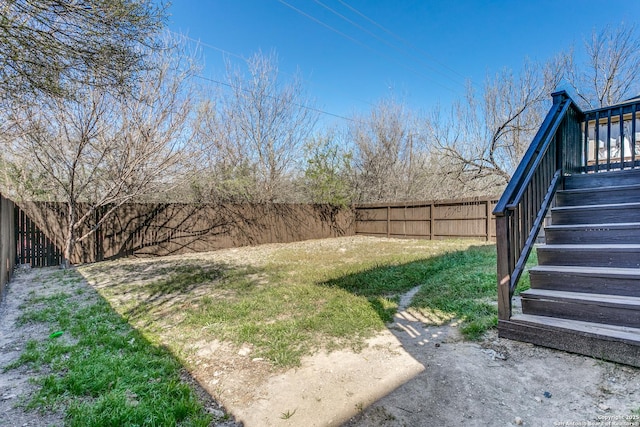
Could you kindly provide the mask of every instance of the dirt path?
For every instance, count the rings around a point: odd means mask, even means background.
[[[403,311],[396,316],[396,322],[369,343],[369,347],[359,353],[345,351],[317,355],[305,359],[300,367],[257,382],[250,400],[227,405],[246,426],[332,426],[345,425],[351,427],[408,426],[498,426],[521,425],[535,426],[574,425],[621,425],[640,426],[640,414],[633,415],[631,411],[640,409],[640,370],[597,360],[497,338],[494,331],[481,343],[462,342],[455,325],[434,327],[426,326],[409,312]],[[621,421],[608,424],[604,420]]]
[[[47,335],[46,327],[41,324],[30,324],[18,326],[16,322],[22,312],[21,307],[32,291],[41,295],[57,291],[47,284],[47,277],[54,269],[31,270],[17,269],[7,289],[6,295],[0,305],[0,426],[62,426],[64,417],[61,413],[42,414],[35,411],[24,411],[19,405],[27,400],[36,387],[28,381],[35,374],[24,368],[18,368],[4,372],[4,366],[18,359],[29,339],[35,339]]]
[[[640,412],[631,413],[640,409],[640,369],[633,368],[499,338],[494,331],[480,343],[462,342],[452,326],[433,328],[426,326],[408,312],[397,314],[395,326],[390,328],[406,352],[425,368],[417,375],[346,423],[348,427],[380,426],[500,426],[518,425],[541,426],[576,425],[605,426],[640,426]]]
[[[264,361],[252,359],[250,348],[236,352],[224,371],[207,367],[220,366],[220,359],[227,355],[221,343],[200,343],[194,375],[200,384],[212,394],[220,397],[225,407],[247,426],[355,426],[506,426],[510,425],[553,426],[565,421],[595,425],[640,425],[631,411],[640,408],[640,370],[497,338],[494,333],[478,344],[460,340],[455,324],[436,327],[426,325],[404,308],[410,298],[402,299],[402,310],[386,330],[368,342],[368,346],[360,352],[341,351],[304,358],[301,367],[283,372],[273,372],[264,368]],[[20,305],[30,290],[52,291],[46,283],[46,270],[18,271],[0,308],[0,367],[19,357],[27,338],[39,333],[36,326],[15,328]],[[63,425],[62,414],[41,414],[23,411],[16,406],[34,387],[27,381],[29,373],[18,369],[0,373],[0,426]],[[609,424],[600,421],[615,420]]]

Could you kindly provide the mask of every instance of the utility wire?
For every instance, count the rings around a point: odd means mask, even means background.
[[[175,35],[191,41],[201,46],[209,48],[220,52],[226,55],[234,57],[246,62],[247,58],[239,54],[235,53],[229,51],[215,46],[201,41],[200,39],[196,39],[192,37],[170,30],[167,30],[171,33]],[[373,106],[373,104],[367,101],[357,98],[350,97],[359,102]],[[283,74],[293,77],[295,77],[293,74],[282,71]],[[324,112],[325,114],[336,115],[332,113]]]
[[[418,48],[408,41],[385,27],[363,13],[353,7],[347,3],[343,0],[338,0],[338,2],[380,29],[412,49],[420,53],[428,59],[432,61],[462,78],[465,79],[467,78],[461,74],[454,69],[443,63],[430,55],[423,50]]]
[[[455,79],[450,75],[443,72],[426,62],[410,54],[405,50],[398,48],[398,47],[357,23],[318,0],[313,0],[313,1],[363,32],[369,35],[407,57],[411,59],[417,60],[431,70],[450,80],[455,83],[465,87],[465,84]],[[375,25],[384,28],[376,23]],[[365,16],[356,11],[359,14],[364,17]],[[365,17],[365,19],[371,21],[370,19]],[[395,36],[393,37],[399,38],[399,36]]]
[[[378,53],[378,52],[358,40],[353,38],[342,32],[327,24],[307,13],[299,9],[283,0],[277,0],[277,1],[309,19],[328,29],[345,38],[357,44],[375,52]]]
[[[207,43],[184,34],[179,33],[171,30],[167,30],[171,33],[177,36],[196,43],[199,45],[218,51],[224,54],[244,60],[247,60],[243,56],[234,53]]]
[[[345,116],[344,116],[333,113],[313,107],[306,105],[293,102],[292,104],[298,107],[337,118],[352,122],[363,123],[359,121]],[[245,92],[250,92],[249,89],[239,87],[226,82],[224,82],[211,78],[200,75],[194,75],[203,80],[211,82],[237,90],[241,90]],[[263,95],[272,99],[277,99],[277,97],[272,95]]]
[[[399,62],[393,58],[377,50],[372,48],[366,44],[340,31],[307,13],[299,9],[283,0],[277,0],[277,1],[309,19],[345,38],[389,60],[395,62],[404,68],[414,73],[419,76],[430,80],[439,86],[453,93],[458,93],[455,90],[414,69],[413,68]]]

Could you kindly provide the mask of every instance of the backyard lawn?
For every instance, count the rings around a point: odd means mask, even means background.
[[[411,307],[436,323],[460,320],[462,333],[473,340],[497,323],[495,259],[495,245],[472,241],[429,241],[380,239],[357,237],[270,245],[156,259],[128,259],[82,266],[78,270],[120,314],[152,342],[163,343],[177,354],[184,355],[195,340],[220,340],[237,346],[250,345],[255,357],[264,358],[279,367],[298,366],[301,357],[321,349],[357,348],[393,319],[401,295],[420,285]]]
[[[208,425],[210,418],[194,395],[180,380],[180,366],[197,372],[202,349],[214,343],[226,351],[217,353],[216,359],[251,354],[249,369],[263,370],[267,376],[300,365],[303,358],[321,351],[360,350],[391,322],[403,295],[413,293],[408,310],[428,323],[439,324],[455,321],[466,339],[476,340],[497,323],[495,245],[474,241],[432,241],[347,237],[341,238],[230,249],[206,253],[143,259],[124,259],[80,266],[75,269],[53,273],[47,280],[62,285],[62,291],[44,295],[29,295],[19,323],[45,325],[47,333],[65,331],[61,340],[29,340],[21,357],[4,370],[29,367],[40,389],[25,406],[45,410],[65,408],[67,420],[75,425],[143,423],[146,418],[161,426],[178,422],[190,425]],[[217,376],[225,365],[241,364],[242,360],[221,360],[210,375]],[[91,288],[80,286],[87,281]]]

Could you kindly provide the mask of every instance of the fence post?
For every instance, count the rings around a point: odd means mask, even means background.
[[[509,237],[507,232],[508,228],[507,226],[509,219],[508,212],[503,216],[496,216],[496,240],[497,262],[498,307],[498,316],[499,320],[509,320],[511,316],[510,274],[509,257]]]
[[[487,242],[491,241],[491,216],[492,212],[491,207],[491,201],[492,200],[489,199],[485,200],[486,206],[485,212],[486,214],[486,240]]]
[[[429,207],[429,212],[430,230],[429,239],[432,240],[434,239],[435,217],[434,216],[434,204],[430,202]]]
[[[387,206],[387,223],[386,227],[387,233],[387,238],[389,238],[391,233],[390,227],[391,228],[390,223],[391,225],[391,206]]]

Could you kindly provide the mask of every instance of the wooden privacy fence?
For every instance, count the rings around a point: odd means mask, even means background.
[[[341,209],[327,205],[289,204],[248,204],[236,205],[182,204],[178,203],[158,204],[131,203],[121,206],[90,236],[77,244],[71,263],[86,263],[128,256],[160,256],[268,243],[278,243],[361,234],[374,236],[429,239],[470,238],[495,241],[495,223],[491,213],[496,202],[495,198],[446,201],[359,205],[352,209]],[[62,203],[28,202],[15,206],[10,200],[2,199],[0,224],[2,232],[2,276],[4,281],[9,275],[14,262],[35,266],[58,265],[62,260],[61,249],[64,245],[67,216],[66,204]],[[94,212],[89,222],[77,232],[79,236],[96,227],[107,208]]]
[[[0,195],[0,300],[3,297],[6,284],[10,279],[13,269],[16,257],[16,248],[14,223],[15,219],[15,206],[12,201]]]
[[[120,206],[92,235],[77,244],[72,263],[82,263],[113,259],[126,256],[157,256],[208,251],[224,248],[270,243],[282,243],[312,239],[335,237],[354,234],[354,215],[351,209],[340,209],[326,205],[290,204],[252,204],[234,205],[184,204],[176,203],[156,204],[132,203]],[[22,210],[59,249],[63,247],[67,222],[66,205],[62,203],[29,202],[19,204]],[[82,235],[99,222],[107,207],[102,210],[95,211],[88,224],[77,232]],[[39,251],[42,257],[36,264],[46,262],[48,251]],[[22,236],[33,236],[28,230]],[[30,263],[29,258],[25,258],[23,262]]]
[[[384,237],[428,239],[434,240],[439,239],[467,238],[480,239],[488,241],[495,241],[496,237],[495,221],[492,212],[497,202],[497,196],[481,199],[469,199],[427,202],[420,202],[385,204],[365,204],[356,206],[356,234]]]
[[[33,267],[39,267],[56,266],[62,264],[63,256],[60,247],[31,219],[27,213],[18,206],[15,206],[15,262],[18,264],[27,264]]]

